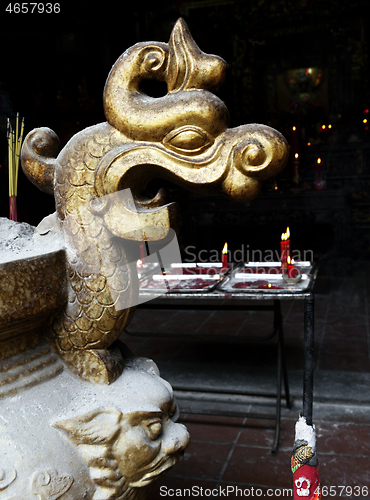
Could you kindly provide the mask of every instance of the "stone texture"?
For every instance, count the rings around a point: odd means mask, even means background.
[[[0,489],[2,498],[11,499],[33,500],[36,495],[47,500],[60,498],[64,500],[101,499],[104,491],[105,498],[143,498],[147,486],[180,460],[189,442],[189,436],[184,426],[176,423],[178,412],[170,384],[160,378],[156,364],[144,358],[126,358],[125,368],[119,379],[109,386],[93,385],[80,379],[63,367],[63,363],[47,344],[41,344],[35,348],[0,362],[0,403],[1,407],[0,438],[2,457],[0,468]]]

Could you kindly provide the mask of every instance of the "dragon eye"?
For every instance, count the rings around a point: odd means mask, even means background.
[[[212,145],[214,141],[205,131],[198,127],[194,126],[184,126],[172,131],[165,136],[163,140],[163,144],[173,150],[183,154],[192,155],[199,154]]]
[[[161,422],[157,421],[150,423],[147,425],[148,433],[149,431],[149,436],[152,440],[156,440],[161,434],[162,432],[162,426]]]

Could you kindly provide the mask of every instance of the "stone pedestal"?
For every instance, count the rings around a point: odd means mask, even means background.
[[[175,422],[178,412],[170,385],[160,377],[156,366],[151,360],[126,357],[126,364],[122,374],[114,383],[108,386],[89,383],[72,374],[47,344],[42,343],[35,347],[0,363],[0,439],[1,449],[0,484],[1,498],[5,500],[55,500],[60,498],[64,500],[146,498],[148,486],[182,458],[183,452],[189,442],[189,436],[184,426]]]
[[[117,340],[114,347],[121,353],[123,368],[121,375],[110,385],[93,384],[72,373],[45,340],[45,332],[52,319],[67,301],[65,251],[52,215],[37,229],[35,238],[31,239],[33,228],[0,219],[0,230],[3,236],[0,251],[0,336],[0,495],[2,500],[83,500],[123,499],[146,498],[150,484],[181,459],[190,439],[185,427],[176,423],[178,411],[171,387],[166,381],[160,378],[157,367],[151,360],[133,357],[126,347]],[[40,240],[45,252],[40,254]]]

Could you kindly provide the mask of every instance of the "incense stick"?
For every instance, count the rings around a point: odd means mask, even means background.
[[[19,163],[24,131],[24,118],[22,118],[21,126],[19,126],[19,113],[16,114],[15,129],[14,131],[8,117],[7,124],[8,156],[9,178],[9,216],[10,220],[17,221],[17,201],[16,203],[18,180]]]

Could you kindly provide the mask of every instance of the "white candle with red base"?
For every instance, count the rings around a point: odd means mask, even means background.
[[[293,484],[294,500],[301,500],[303,497],[306,500],[319,500],[321,496],[320,486],[318,461],[316,451],[316,444],[315,427],[307,425],[305,417],[301,416],[297,422],[295,428],[295,437],[293,449],[293,454],[291,458],[291,468],[293,475]]]
[[[228,246],[226,242],[225,244],[222,251],[222,268],[228,268]]]

